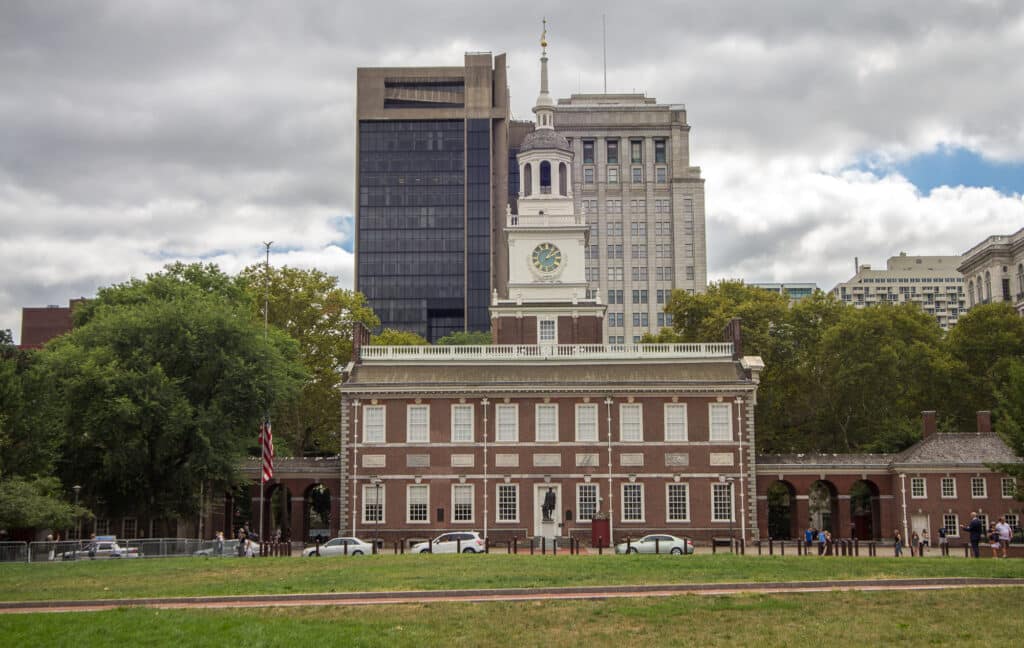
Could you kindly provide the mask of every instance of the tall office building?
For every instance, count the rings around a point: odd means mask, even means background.
[[[433,341],[456,330],[487,331],[490,327],[488,308],[497,268],[508,265],[499,243],[509,194],[508,165],[509,108],[505,56],[486,53],[466,53],[464,67],[386,68],[360,68],[357,73],[356,230],[356,289],[364,293],[384,327],[413,331]]]
[[[704,184],[699,167],[691,166],[689,151],[689,128],[685,106],[660,104],[642,94],[576,94],[558,101],[554,114],[555,130],[570,140],[574,155],[574,191],[577,210],[585,214],[590,230],[586,276],[591,295],[599,294],[608,304],[606,335],[610,344],[638,342],[643,334],[673,323],[663,309],[673,288],[702,293],[706,287],[707,275]]]

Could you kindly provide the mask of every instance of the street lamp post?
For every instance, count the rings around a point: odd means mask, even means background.
[[[909,540],[908,533],[907,504],[905,483],[906,473],[900,473],[899,476],[901,484],[902,517],[903,527],[903,542],[906,547]]]
[[[729,529],[730,541],[730,550],[734,551],[732,544],[735,539],[734,536],[735,510],[734,501],[734,484],[736,477],[720,475],[718,479],[720,483],[728,483],[730,486],[730,517],[729,521],[730,525]]]
[[[613,535],[614,522],[613,507],[613,502],[614,498],[613,489],[612,462],[612,430],[611,423],[612,419],[611,408],[613,404],[613,400],[610,396],[605,399],[604,403],[607,407],[607,445],[608,477],[608,513],[609,529],[608,548],[614,548]]]
[[[741,407],[743,403],[742,398],[737,397],[735,401],[737,413],[737,429],[740,441],[739,446],[740,490],[741,520],[741,537],[744,544],[746,540],[746,522],[745,487],[744,456],[745,452],[744,433],[742,423]]]
[[[353,442],[352,483],[352,536],[356,537],[357,511],[357,486],[358,450],[358,430],[360,401],[356,398],[353,402],[354,411]]]
[[[484,508],[483,513],[484,517],[483,522],[483,535],[486,542],[488,535],[488,516],[489,516],[488,503],[488,414],[487,416],[489,401],[485,396],[481,401],[483,412],[483,493]]]
[[[82,488],[81,485],[76,484],[71,488],[74,492],[75,496],[75,505],[76,509],[75,513],[76,521],[76,539],[79,540],[81,539],[81,520],[80,515],[78,510],[79,494]]]

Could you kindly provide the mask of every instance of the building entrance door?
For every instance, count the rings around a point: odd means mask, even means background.
[[[540,484],[535,487],[534,506],[534,536],[539,537],[546,537],[549,543],[557,536],[561,535],[559,523],[560,519],[559,512],[561,508],[561,489],[559,484]]]
[[[922,532],[928,530],[930,527],[928,515],[911,515],[911,522],[912,525],[909,531],[909,537],[906,539],[908,546],[911,541],[915,532],[921,537]],[[929,541],[931,541],[931,532],[928,532]],[[914,547],[914,551],[917,551],[917,547]]]

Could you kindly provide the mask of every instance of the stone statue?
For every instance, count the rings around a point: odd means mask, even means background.
[[[552,489],[549,487],[545,495],[542,507],[543,519],[546,522],[553,521],[551,516],[555,508],[556,501],[556,497]]]

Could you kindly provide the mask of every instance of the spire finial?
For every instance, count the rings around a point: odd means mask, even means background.
[[[542,30],[542,34],[540,42],[542,49],[542,54],[546,55],[547,39],[547,26],[546,16],[542,20],[543,29]]]

